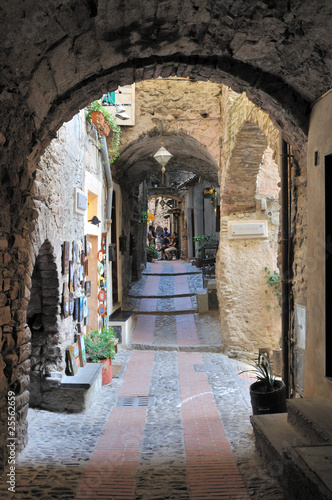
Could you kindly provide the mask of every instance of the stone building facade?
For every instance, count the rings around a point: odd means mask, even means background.
[[[103,158],[101,153],[102,141],[95,127],[86,121],[86,114],[84,110],[60,128],[55,138],[42,156],[37,168],[33,195],[38,216],[38,222],[32,239],[33,249],[32,261],[34,265],[31,278],[31,291],[26,313],[27,322],[26,337],[28,343],[23,345],[27,356],[19,369],[25,368],[25,405],[22,411],[26,414],[30,394],[30,405],[41,408],[55,410],[59,407],[58,392],[62,379],[68,372],[66,350],[76,339],[76,334],[99,328],[103,319],[98,312],[98,252],[102,247],[102,234],[107,234],[106,209],[107,192]],[[81,297],[86,297],[89,313],[88,318],[82,319],[76,317],[75,307],[68,315],[64,313],[65,292],[66,288],[70,300],[77,301]],[[64,244],[69,246],[68,259],[72,271],[64,270]],[[82,210],[77,203],[78,192],[85,198],[85,205]],[[90,222],[94,215],[101,221],[98,227]],[[110,314],[112,309],[111,296],[107,307]],[[108,290],[112,297],[112,279]],[[89,290],[85,289],[88,281]],[[72,281],[73,288],[69,289]],[[82,272],[84,277],[78,276]]]

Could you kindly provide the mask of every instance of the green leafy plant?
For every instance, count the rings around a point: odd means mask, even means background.
[[[115,330],[111,327],[107,328],[104,327],[100,332],[97,330],[92,330],[89,335],[85,336],[85,344],[86,348],[87,358],[93,362],[97,362],[101,360],[106,359],[113,358],[116,353],[115,347],[116,348],[118,341]]]
[[[142,211],[140,217],[139,221],[137,221],[141,224],[142,223],[146,223],[148,219],[148,211]]]
[[[215,241],[216,241],[215,236],[216,235],[210,234],[206,234],[204,235],[194,236],[193,238],[194,242],[198,242],[198,257],[201,257],[201,253],[202,247],[208,243]]]
[[[258,381],[262,382],[265,386],[266,392],[272,392],[274,389],[275,381],[276,379],[270,364],[265,354],[260,354],[258,360],[254,360],[250,359],[250,363],[254,368],[250,370],[244,370],[239,373],[254,373]]]
[[[93,101],[87,108],[86,120],[90,122],[92,121],[91,112],[95,111],[100,112],[104,115],[106,123],[109,125],[112,133],[111,133],[107,142],[108,146],[108,151],[109,155],[110,163],[113,163],[119,155],[120,139],[121,132],[121,128],[117,125],[115,117],[107,111],[105,107],[98,101]]]
[[[276,271],[278,270],[272,272],[269,268],[265,266],[264,268],[265,272],[265,276],[267,279],[266,284],[271,287],[273,292],[276,296],[279,301],[280,293],[280,289],[279,284],[280,280],[279,271]],[[267,293],[267,290],[264,292]]]
[[[159,254],[154,245],[151,245],[146,247],[147,251],[147,256],[153,258],[158,258],[158,256]]]

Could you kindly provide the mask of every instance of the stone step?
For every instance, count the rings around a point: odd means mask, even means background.
[[[63,412],[69,412],[76,413],[84,411],[92,406],[95,402],[101,390],[102,382],[102,363],[87,363],[84,367],[80,367],[76,375],[64,377],[59,385],[55,385],[54,380],[46,379],[47,382],[53,382],[53,388],[48,390],[45,394],[44,403],[40,406],[48,411]]]
[[[108,321],[109,326],[113,327],[117,333],[117,336],[119,340],[119,345],[125,347],[129,344],[132,332],[134,325],[134,319],[135,319],[133,311],[127,310],[118,309],[117,311],[109,316],[109,323]]]
[[[223,345],[196,345],[192,346],[172,344],[164,344],[166,345],[158,344],[149,344],[131,343],[126,347],[130,350],[142,350],[165,351],[190,352],[218,353],[224,353],[225,349]]]
[[[142,276],[182,276],[196,274],[202,274],[202,271],[188,271],[190,272],[168,273],[152,273],[144,272],[143,271]]]
[[[332,444],[332,404],[329,402],[321,398],[303,398],[301,399],[293,399],[287,401],[288,413],[288,422],[309,441],[314,444],[321,443],[328,444]]]
[[[294,427],[287,419],[287,414],[256,415],[251,417],[251,421],[254,431],[256,447],[262,455],[271,475],[277,478],[282,487],[287,493],[287,499],[301,500],[306,499],[325,500],[332,499],[332,446],[324,445],[311,445],[310,440]]]
[[[130,298],[139,299],[165,299],[180,298],[191,297],[196,295],[196,293],[186,293],[182,294],[162,295],[136,295],[128,294],[129,299]]]
[[[253,427],[255,436],[256,447],[266,459],[280,460],[282,454],[282,450],[295,446],[301,446],[306,444],[310,444],[310,442],[298,432],[294,428],[287,420],[287,413],[276,413],[278,414],[255,415],[250,417],[251,423]]]
[[[190,314],[194,314],[199,312],[198,309],[190,309],[188,310],[182,310],[162,311],[146,311],[136,310],[133,312],[137,315],[154,315],[158,316],[165,315],[169,316],[170,315],[179,315]]]

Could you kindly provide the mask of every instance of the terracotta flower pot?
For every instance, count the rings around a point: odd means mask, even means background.
[[[103,136],[107,137],[109,135],[110,131],[110,126],[105,122],[102,129],[100,131]]]
[[[103,364],[102,373],[102,385],[106,385],[112,382],[112,360],[111,358],[109,359],[100,360],[100,364],[101,362]]]
[[[102,130],[104,127],[105,123],[105,119],[104,114],[98,111],[92,111],[91,113],[91,117],[92,123],[94,123],[99,130]]]

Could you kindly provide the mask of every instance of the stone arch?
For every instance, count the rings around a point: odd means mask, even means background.
[[[29,303],[27,309],[27,322],[31,332],[31,361],[30,384],[30,406],[35,407],[41,406],[46,379],[52,372],[56,372],[62,360],[61,351],[57,345],[58,337],[58,322],[59,286],[58,273],[52,246],[47,239],[41,246],[35,262],[34,268],[31,279],[31,293]]]
[[[215,160],[206,148],[194,138],[184,133],[170,133],[163,136],[163,145],[169,152],[173,154],[173,158],[167,163],[166,172],[178,170],[187,170],[202,176],[214,184],[218,184],[218,174],[219,168]],[[139,185],[148,176],[156,172],[158,165],[153,156],[160,147],[161,144],[159,135],[153,132],[145,134],[131,143],[121,151],[120,157],[114,163],[114,175],[120,184],[125,183],[127,187],[129,184],[135,186]]]
[[[222,204],[222,210],[225,212],[236,212],[249,210],[255,208],[256,204],[255,198],[257,177],[264,152],[267,147],[267,141],[265,136],[258,126],[250,122],[246,122],[242,127],[236,138],[236,143],[233,149],[226,175],[223,191],[221,196]]]
[[[8,253],[10,272],[25,274],[16,251],[28,248],[37,215],[30,196],[35,174],[36,162],[63,122],[68,120],[81,108],[105,92],[113,90],[119,85],[150,78],[174,76],[222,82],[239,92],[245,91],[251,100],[269,114],[282,130],[284,136],[294,147],[294,152],[304,159],[306,154],[305,144],[311,104],[332,87],[332,69],[328,59],[330,52],[330,26],[326,21],[331,13],[330,0],[324,0],[318,5],[298,2],[291,5],[289,1],[234,2],[230,3],[202,1],[198,5],[175,0],[167,5],[156,0],[134,8],[131,0],[104,2],[67,0],[56,6],[52,0],[41,3],[8,2],[3,6],[2,18],[7,28],[0,38],[2,76],[0,118],[0,144],[4,146],[2,153],[0,178],[3,219],[1,250]],[[3,324],[9,325],[14,318],[16,333],[24,329],[25,317],[19,300],[9,299],[8,293],[8,302],[4,312]],[[1,403],[4,407],[6,389],[11,380],[5,380]]]

